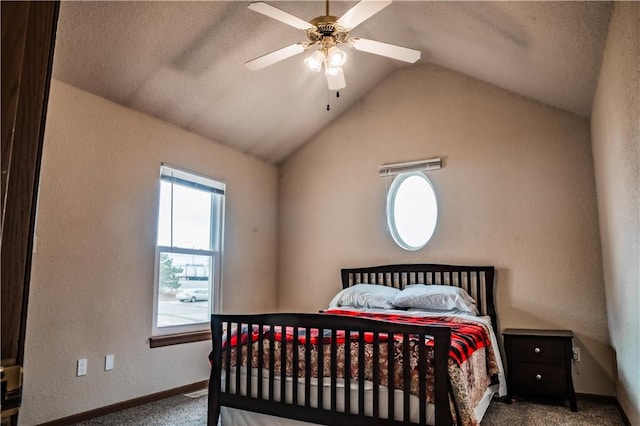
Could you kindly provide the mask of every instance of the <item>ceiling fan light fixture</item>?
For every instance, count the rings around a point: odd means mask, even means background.
[[[334,67],[338,67],[343,66],[347,59],[347,54],[336,46],[332,46],[332,47],[328,49],[327,55],[329,66]]]
[[[337,76],[340,72],[344,73],[343,72],[342,68],[338,67],[327,67],[324,74],[332,76]]]
[[[323,54],[319,49],[310,56],[304,60],[304,62],[308,68],[312,71],[316,72],[320,72],[322,68],[325,58]]]
[[[327,67],[325,73],[327,80],[329,90],[339,90],[346,87],[346,83],[344,75],[343,69],[339,67]]]

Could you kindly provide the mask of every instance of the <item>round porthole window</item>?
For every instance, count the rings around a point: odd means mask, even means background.
[[[437,201],[432,184],[422,172],[411,172],[398,175],[392,183],[387,196],[387,221],[390,232],[395,242],[403,249],[413,251],[418,250],[425,246],[434,233],[437,220]]]

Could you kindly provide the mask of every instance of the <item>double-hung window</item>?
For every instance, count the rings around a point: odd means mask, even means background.
[[[225,183],[216,180],[162,164],[161,168],[158,227],[155,262],[155,286],[153,332],[154,336],[209,330],[210,314],[219,310],[220,300],[221,256],[223,237],[223,226]]]

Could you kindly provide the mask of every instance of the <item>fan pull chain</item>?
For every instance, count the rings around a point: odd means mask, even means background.
[[[330,111],[330,103],[329,98],[330,94],[330,90],[328,90],[327,95],[327,103],[326,110],[329,111]],[[336,91],[336,98],[339,98],[340,96],[340,95],[339,91]]]

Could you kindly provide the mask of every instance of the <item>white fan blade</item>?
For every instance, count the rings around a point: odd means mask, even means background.
[[[344,28],[351,30],[360,24],[392,3],[392,0],[362,0],[354,6],[336,21],[337,24]]]
[[[249,9],[267,16],[294,27],[298,29],[303,30],[314,28],[312,24],[268,4],[263,2],[254,2],[249,4]]]
[[[261,69],[277,62],[283,60],[300,53],[307,49],[306,45],[302,43],[297,43],[258,57],[245,63],[245,66],[249,69],[253,71]]]
[[[351,38],[349,42],[355,50],[357,50],[379,55],[411,63],[414,63],[420,59],[421,55],[420,51],[399,46],[367,39],[357,38]]]

